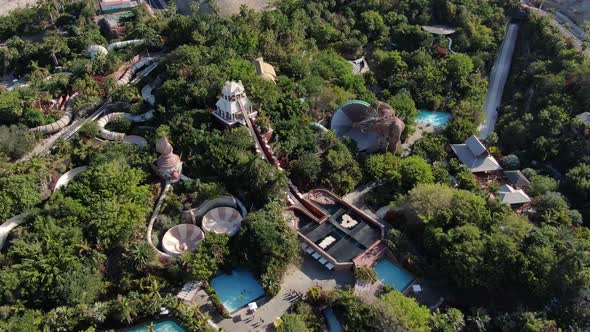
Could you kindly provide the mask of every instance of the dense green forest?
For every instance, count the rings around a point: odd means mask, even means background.
[[[495,189],[480,186],[472,173],[451,156],[446,144],[462,142],[475,133],[482,118],[489,73],[505,29],[507,11],[517,5],[510,1],[443,0],[351,1],[321,0],[280,0],[273,10],[257,12],[244,8],[234,17],[178,15],[174,6],[151,17],[140,5],[125,22],[127,32],[121,39],[146,38],[143,46],[110,52],[106,58],[88,59],[87,46],[108,43],[94,19],[93,3],[67,0],[62,7],[41,6],[17,10],[0,18],[2,72],[24,79],[29,85],[0,94],[0,221],[22,213],[28,222],[14,229],[0,255],[0,331],[72,331],[119,328],[156,316],[162,306],[170,309],[188,331],[207,330],[206,315],[177,302],[172,294],[187,280],[202,280],[220,314],[227,315],[208,282],[214,274],[244,263],[256,274],[269,296],[277,293],[288,265],[300,263],[297,236],[281,215],[290,179],[302,192],[321,186],[343,195],[362,184],[376,183],[366,200],[374,209],[391,203],[394,211],[386,243],[415,276],[440,280],[452,295],[446,305],[433,312],[391,289],[369,305],[346,291],[325,292],[315,288],[283,318],[282,331],[320,331],[324,325],[317,308],[329,304],[342,319],[346,331],[530,331],[581,330],[590,327],[590,309],[582,291],[590,288],[590,233],[587,228],[590,196],[590,162],[587,145],[588,129],[573,118],[590,105],[590,60],[573,49],[545,20],[532,15],[521,21],[521,33],[497,128],[487,143],[491,152],[506,163],[516,160],[530,180],[535,213],[523,218],[488,195]],[[142,129],[125,122],[114,124],[122,131],[142,134],[148,141],[148,148],[95,140],[96,128],[88,124],[71,140],[58,142],[50,155],[16,163],[42,138],[27,129],[57,120],[64,111],[44,112],[35,106],[65,95],[79,94],[73,110],[80,117],[108,97],[115,110],[139,114],[148,109],[137,85],[119,87],[106,77],[138,53],[160,53],[160,64],[150,79],[159,76],[162,84],[154,90],[157,116]],[[237,236],[208,236],[198,251],[174,261],[159,260],[145,240],[146,225],[161,186],[152,166],[157,157],[152,143],[165,134],[184,161],[183,174],[194,180],[178,183],[167,197],[154,232],[159,233],[180,222],[182,211],[225,193],[239,198],[250,212]],[[350,99],[387,101],[407,123],[404,138],[413,133],[418,109],[448,112],[454,117],[443,133],[426,135],[415,143],[408,158],[392,153],[359,154],[353,142],[308,126],[313,122],[327,123],[338,105]],[[273,129],[272,149],[286,169],[284,173],[256,156],[247,128],[223,130],[210,114],[225,80],[241,80],[258,112],[258,125]],[[89,166],[67,186],[53,193],[50,188],[56,177],[75,166]],[[276,84],[258,77],[252,60],[261,56],[277,70]],[[442,24],[456,27],[451,53],[447,39],[422,30],[424,24]],[[372,71],[354,76],[349,61],[365,55]],[[450,174],[457,180],[457,188],[450,187]]]

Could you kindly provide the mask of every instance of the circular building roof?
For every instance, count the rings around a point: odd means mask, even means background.
[[[199,243],[204,240],[204,233],[198,226],[191,224],[180,224],[173,227],[166,232],[162,240],[162,247],[165,252],[173,256],[179,256],[186,252],[195,252]]]
[[[374,111],[371,111],[370,104],[363,101],[356,100],[352,100],[345,103],[338,108],[332,118],[331,123],[331,129],[335,131],[336,135],[340,138],[349,137],[356,143],[359,151],[372,150],[378,145],[377,134],[373,128],[362,128],[356,125],[366,119],[377,116]]]
[[[230,207],[218,207],[209,211],[203,216],[202,223],[203,229],[207,232],[213,232],[217,234],[228,234],[231,236],[235,235],[239,230],[241,226],[242,216],[237,209]]]

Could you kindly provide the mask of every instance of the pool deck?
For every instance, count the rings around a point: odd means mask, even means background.
[[[233,314],[231,318],[223,319],[213,311],[211,307],[206,308],[213,318],[212,322],[222,329],[233,332],[250,331],[275,331],[273,324],[274,320],[286,313],[293,303],[297,301],[298,297],[293,295],[292,290],[301,294],[306,294],[307,290],[313,286],[319,286],[326,290],[336,289],[337,288],[342,289],[353,286],[354,280],[351,271],[335,271],[329,272],[325,268],[312,258],[307,255],[303,255],[303,262],[300,267],[291,266],[288,271],[282,284],[282,288],[276,296],[269,299],[268,297],[257,301],[259,308],[254,316],[250,314],[246,308],[239,310]],[[205,304],[209,297],[205,294],[200,294],[203,296],[198,299],[198,304]]]
[[[403,151],[401,156],[407,156],[411,152],[411,148],[417,140],[418,140],[428,133],[438,133],[442,131],[442,128],[437,128],[431,125],[430,126],[423,124],[417,124],[415,130],[410,137],[409,136],[401,146]]]

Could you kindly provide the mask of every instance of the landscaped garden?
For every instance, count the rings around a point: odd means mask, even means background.
[[[346,331],[387,331],[584,330],[590,326],[590,308],[583,290],[590,288],[590,233],[588,229],[590,163],[587,126],[574,117],[590,105],[588,57],[575,51],[544,18],[523,15],[513,70],[505,94],[496,132],[482,142],[473,137],[482,121],[488,74],[504,34],[507,11],[518,6],[512,1],[315,1],[279,0],[272,10],[257,12],[244,8],[235,17],[178,15],[174,4],[155,14],[142,3],[120,19],[116,38],[99,27],[93,2],[82,1],[42,4],[0,17],[1,65],[5,83],[0,93],[0,222],[16,217],[19,223],[0,230],[0,331],[88,331],[129,327],[163,329],[209,331],[211,317],[224,322],[254,300],[279,294],[288,269],[300,267],[300,238],[283,213],[289,204],[302,204],[299,195],[321,187],[343,196],[366,184],[372,189],[361,198],[371,213],[384,209],[386,227],[368,223],[356,208],[330,203],[316,205],[326,214],[347,213],[316,227],[315,221],[305,219],[299,226],[333,232],[332,243],[323,242],[327,253],[343,238],[360,252],[379,242],[396,259],[382,260],[373,268],[355,269],[358,280],[381,281],[386,287],[369,304],[349,290],[328,291],[314,287],[275,323],[279,331],[323,331],[326,326],[322,310],[329,308]],[[400,137],[409,138],[417,127],[430,124],[438,129],[418,139],[403,156],[399,148],[370,154],[359,151],[355,141],[325,130],[338,106],[349,100],[385,101],[405,125]],[[243,124],[227,129],[213,114],[225,85],[239,90],[228,103],[247,96],[255,111],[255,129]],[[442,283],[450,296],[434,312],[403,294],[415,278]],[[519,171],[529,184],[519,187],[531,201],[512,207],[504,200],[508,170]],[[194,282],[206,293],[213,310],[207,313],[177,297],[186,282]],[[463,144],[474,160],[494,160],[503,169],[479,172],[448,144]],[[277,70],[276,81],[262,78],[252,60],[262,57]],[[451,49],[448,38],[422,29],[432,23],[455,27]],[[365,55],[370,71],[355,75],[350,62]],[[271,158],[252,141],[254,135],[266,135]],[[189,213],[221,197],[236,202]],[[65,172],[86,167],[58,188],[58,180]],[[332,251],[350,265],[357,252]],[[121,48],[108,47],[108,42],[143,40]],[[26,83],[18,88],[12,78]],[[174,250],[165,251],[166,239]]]

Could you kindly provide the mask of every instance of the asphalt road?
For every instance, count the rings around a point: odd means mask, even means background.
[[[548,17],[551,21],[558,29],[564,36],[565,38],[570,40],[576,49],[590,55],[590,49],[583,49],[582,44],[582,37],[584,37],[584,33],[583,30],[567,17],[560,13],[556,13],[555,16],[543,10],[523,4],[523,8],[524,7],[537,13],[542,16]],[[563,24],[567,24],[572,25],[570,29],[566,28]]]
[[[500,54],[497,58],[492,69],[488,91],[484,108],[486,115],[485,121],[479,126],[480,138],[485,140],[489,134],[494,131],[498,115],[497,110],[501,103],[503,92],[509,73],[519,28],[518,24],[511,23],[508,27],[501,48]]]

